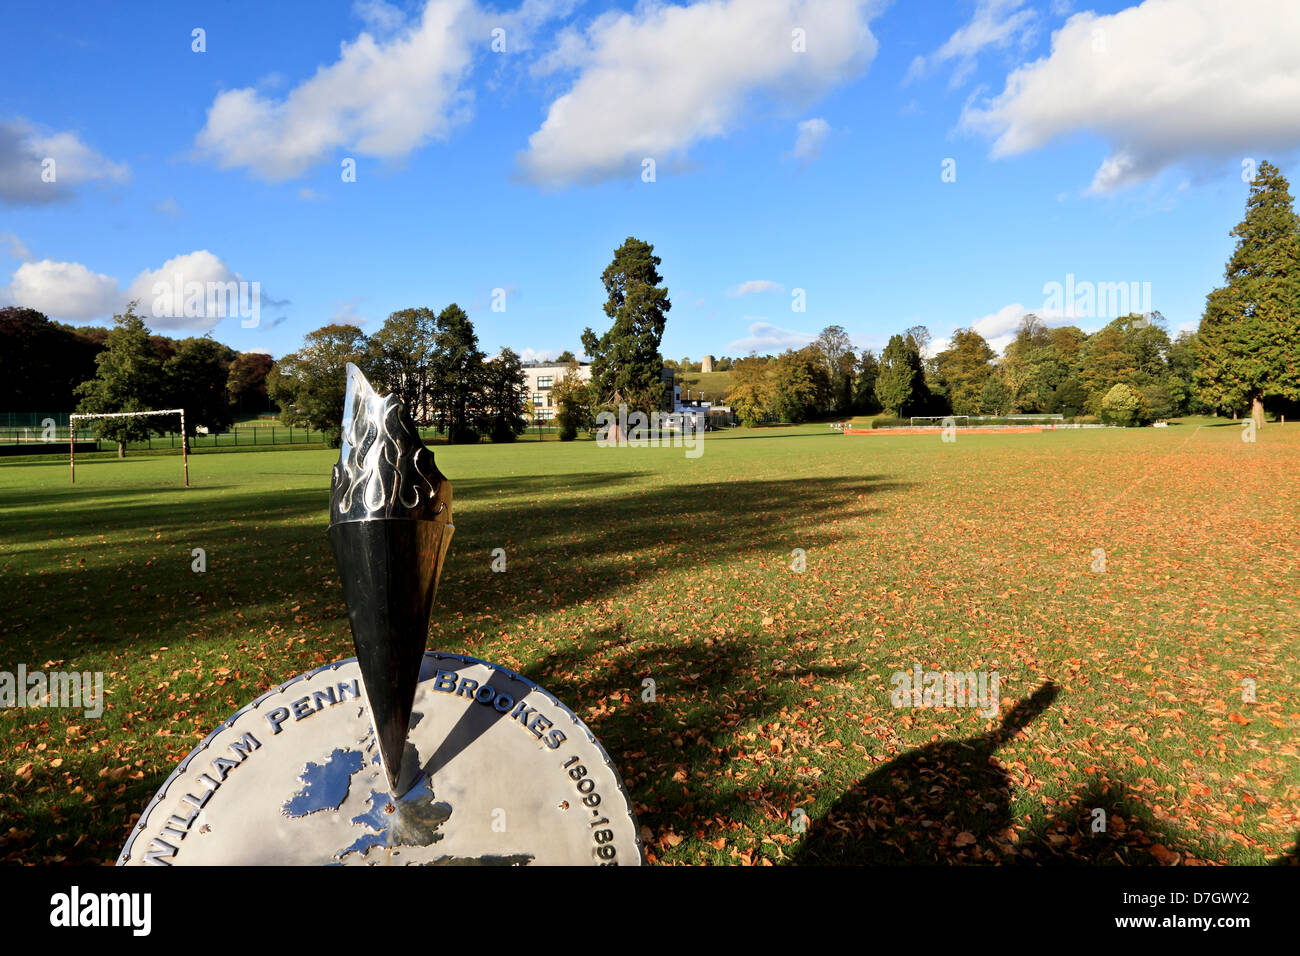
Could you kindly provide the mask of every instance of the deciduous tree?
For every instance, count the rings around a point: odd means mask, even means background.
[[[134,312],[137,303],[131,302],[124,313],[113,316],[114,327],[107,335],[104,349],[96,357],[96,376],[75,389],[80,399],[78,413],[130,412],[156,409],[163,394],[163,372],[143,319]],[[118,457],[125,457],[125,442],[143,440],[150,434],[150,421],[143,417],[97,420],[94,427],[100,438],[117,442]]]
[[[833,410],[844,412],[850,409],[853,391],[852,370],[855,363],[851,341],[844,328],[838,325],[833,325],[824,329],[813,343],[813,347],[819,356],[828,378],[831,406]]]
[[[985,381],[993,371],[992,362],[996,355],[980,334],[972,329],[956,329],[952,335],[950,347],[936,356],[937,372],[946,390],[951,409],[954,413],[968,415],[977,413]]]
[[[436,338],[436,318],[431,309],[420,307],[392,312],[379,330],[369,337],[367,344],[367,358],[368,372],[373,384],[397,396],[404,403],[416,422],[428,422],[430,417],[431,379]]]
[[[558,408],[557,417],[561,439],[566,441],[575,439],[579,430],[590,430],[594,428],[594,418],[591,406],[591,394],[588,382],[581,377],[580,367],[575,359],[571,359],[564,375],[554,386],[552,394]]]
[[[726,397],[727,404],[733,408],[742,425],[752,427],[765,421],[769,415],[773,392],[768,361],[752,353],[749,357],[736,360],[731,369],[732,383]]]
[[[230,365],[226,388],[237,412],[260,412],[268,409],[268,399],[266,379],[275,363],[269,354],[261,352],[237,353]]]
[[[881,407],[875,392],[875,387],[879,372],[879,361],[874,352],[865,348],[857,364],[854,391],[854,410],[860,414],[873,414],[879,411]]]
[[[326,433],[332,445],[339,445],[346,388],[346,364],[351,362],[366,370],[366,338],[359,327],[348,324],[331,324],[307,334],[302,348],[281,358],[268,375],[268,393],[281,409],[281,420],[290,425],[304,423]]]
[[[214,430],[225,430],[231,424],[233,417],[227,385],[234,354],[230,348],[208,336],[181,340],[174,355],[163,364],[163,374],[166,406],[184,408],[186,439],[193,438],[199,425]]]

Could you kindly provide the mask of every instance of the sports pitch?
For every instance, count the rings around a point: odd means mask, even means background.
[[[652,861],[766,864],[792,862],[1267,863],[1294,856],[1300,815],[1300,425],[1268,425],[1248,444],[1234,424],[1194,419],[1166,428],[1003,435],[918,435],[866,441],[815,425],[710,434],[698,459],[671,448],[599,448],[592,442],[434,447],[438,465],[454,485],[455,536],[435,607],[429,647],[490,659],[536,680],[588,722],[626,778]],[[199,453],[190,458],[192,489],[182,489],[177,456],[79,461],[74,488],[65,462],[0,463],[0,670],[103,672],[106,708],[98,720],[77,710],[16,706],[0,709],[0,856],[8,862],[111,863],[136,816],[179,760],[220,721],[266,690],[320,664],[354,654],[325,527],[332,450],[283,450],[254,454]],[[997,673],[996,716],[972,706],[898,705],[896,673]],[[494,549],[504,549],[505,571],[493,571]]]

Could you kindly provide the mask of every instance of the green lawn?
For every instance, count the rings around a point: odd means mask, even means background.
[[[598,448],[593,442],[435,447],[437,463],[454,484],[456,533],[435,609],[430,646],[489,659],[530,676],[583,717],[608,749],[632,793],[652,860],[666,862],[1270,862],[1295,852],[1300,802],[1300,594],[1300,425],[1268,426],[1248,445],[1232,424],[1197,422],[1166,428],[1011,435],[844,437],[823,424],[710,434],[698,459],[675,449]],[[325,526],[333,451],[285,449],[273,454],[201,454],[190,458],[192,489],[183,490],[175,456],[86,461],[69,487],[66,462],[0,462],[0,669],[104,671],[108,708],[100,720],[52,709],[0,709],[0,860],[112,862],[138,813],[179,760],[217,723],[267,689],[319,664],[353,654]],[[989,719],[968,708],[893,708],[890,675],[919,665],[923,670],[999,672],[1002,717]],[[507,572],[491,572],[491,549],[506,548]],[[207,573],[191,571],[192,548],[206,549]],[[1092,833],[1093,809],[1106,811],[1106,832]],[[1255,680],[1257,703],[1243,702],[1244,679]],[[794,548],[806,551],[806,571],[792,570]],[[642,701],[643,679],[655,681],[656,701]]]

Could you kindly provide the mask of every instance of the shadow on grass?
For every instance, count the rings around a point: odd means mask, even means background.
[[[1180,837],[1167,831],[1140,802],[1131,797],[1123,781],[1097,777],[1029,833],[1012,831],[1013,780],[994,758],[997,751],[1052,704],[1060,690],[1050,681],[1008,713],[997,728],[979,737],[930,744],[906,753],[858,781],[809,830],[793,862],[806,865],[857,864],[1159,864],[1179,852]]]
[[[24,632],[36,654],[64,658],[40,642],[70,622],[95,631],[101,644],[133,641],[142,621],[150,621],[149,645],[185,639],[207,605],[261,610],[275,620],[292,617],[288,605],[329,603],[320,616],[345,621],[340,590],[326,536],[328,491],[323,488],[220,494],[186,508],[183,493],[171,497],[124,487],[101,491],[100,507],[63,511],[53,536],[47,501],[23,492],[0,523],[5,544],[15,548],[0,565],[0,587],[16,587],[2,630]],[[713,482],[656,487],[626,487],[639,473],[498,478],[455,482],[457,531],[440,588],[435,621],[460,612],[499,630],[521,618],[642,587],[663,572],[687,567],[704,573],[712,563],[758,552],[789,553],[788,543],[811,549],[840,535],[825,518],[866,514],[868,494],[888,484],[864,478]],[[509,554],[509,574],[491,572],[492,550],[501,547]],[[190,573],[193,547],[206,549],[207,572]],[[39,574],[19,565],[38,560]],[[440,646],[436,622],[431,646]]]
[[[1283,855],[1273,861],[1270,865],[1279,866],[1300,866],[1300,833],[1297,833],[1296,840],[1291,849]]]
[[[5,513],[0,518],[1,540],[7,545],[27,539],[46,540],[51,527],[50,508],[70,509],[89,499],[93,505],[60,521],[60,537],[103,532],[127,533],[144,528],[189,527],[197,523],[257,522],[285,517],[306,518],[318,513],[320,538],[324,542],[328,521],[329,486],[327,474],[316,489],[271,489],[224,494],[242,485],[209,480],[190,490],[168,484],[96,486],[88,482],[55,491],[43,490],[9,491],[4,496]],[[530,477],[507,477],[489,480],[464,479],[451,483],[457,499],[503,494],[514,495],[536,494],[544,479]],[[582,474],[548,476],[563,488],[584,489],[622,484],[639,477],[639,472],[594,475]],[[215,491],[224,492],[218,499],[204,497],[189,505],[183,496]],[[259,476],[273,474],[301,478],[305,472],[258,472]]]
[[[740,807],[764,803],[789,806],[796,783],[792,775],[753,775],[742,784],[734,774],[739,756],[734,752],[737,728],[774,719],[790,702],[791,687],[798,689],[801,677],[833,681],[857,671],[854,665],[833,666],[811,662],[814,653],[788,649],[781,652],[788,665],[777,679],[771,669],[770,651],[748,635],[714,642],[628,648],[618,628],[604,629],[601,637],[613,645],[607,657],[594,665],[590,655],[569,649],[549,654],[529,669],[529,676],[577,711],[612,756],[636,807],[639,823],[657,832],[669,827],[686,833],[714,817],[733,818]],[[654,700],[645,699],[647,680],[653,681]],[[586,714],[579,702],[598,705]]]
[[[31,781],[0,800],[0,815],[17,812],[29,837],[1,837],[0,859],[112,860],[120,848],[130,814],[141,809],[194,738],[230,715],[227,694],[246,704],[273,675],[275,684],[315,665],[314,655],[350,656],[346,612],[326,533],[328,488],[229,492],[188,504],[186,496],[126,488],[96,489],[104,508],[70,508],[61,496],[59,522],[52,529],[47,497],[28,493],[0,519],[5,544],[18,544],[0,560],[0,583],[12,596],[0,625],[5,656],[33,667],[54,659],[73,669],[90,654],[122,659],[125,674],[108,686],[110,737],[136,740],[141,779],[102,777],[117,766],[111,748],[60,747],[64,763],[58,772],[36,761]],[[810,549],[835,541],[851,517],[869,513],[873,494],[893,485],[865,477],[722,481],[660,486],[638,472],[454,480],[457,531],[436,606],[430,646],[497,657],[494,635],[587,601],[635,603],[669,571],[706,575],[721,562],[773,554],[784,564],[792,543]],[[765,717],[787,703],[788,686],[763,663],[772,649],[738,638],[706,646],[697,634],[661,646],[610,629],[584,635],[574,646],[524,646],[525,671],[585,718],[615,755],[649,823],[725,808],[736,796],[718,776],[733,759],[714,742],[741,723]],[[164,646],[172,647],[177,665],[226,663],[245,672],[246,687],[201,685],[203,704],[171,702],[130,662]],[[68,716],[35,711],[8,721],[9,739],[32,746],[62,732]],[[660,702],[641,706],[641,680],[649,675],[659,683]],[[509,573],[491,573],[491,548],[507,547]],[[207,548],[207,573],[191,573],[190,547]],[[614,693],[629,695],[629,704],[589,714]],[[183,711],[188,713],[175,738],[155,737]],[[216,629],[209,622],[233,609],[242,618]],[[94,801],[83,804],[69,781],[84,782]],[[273,654],[266,665],[251,662],[258,650]],[[784,784],[768,777],[762,786],[777,792]],[[686,784],[671,778],[687,767]]]

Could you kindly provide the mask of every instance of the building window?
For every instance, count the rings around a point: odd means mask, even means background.
[[[541,389],[549,389],[553,387],[554,380],[554,376],[540,376],[538,380],[538,387]]]
[[[543,394],[539,392],[533,393],[533,403],[534,407],[541,407],[543,404]]]

